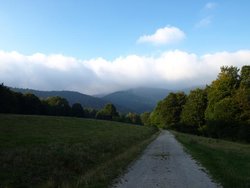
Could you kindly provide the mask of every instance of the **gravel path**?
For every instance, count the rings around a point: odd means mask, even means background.
[[[182,147],[179,143],[170,132],[163,130],[156,140],[153,141],[144,152],[142,156],[129,168],[127,173],[122,177],[115,182],[118,182],[113,185],[113,188],[210,188],[219,187],[217,184],[213,183],[209,176],[205,173],[203,168],[196,163],[189,155],[184,152]]]

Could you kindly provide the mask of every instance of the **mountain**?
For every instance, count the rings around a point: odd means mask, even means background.
[[[131,109],[131,112],[142,113],[146,111],[152,111],[156,105],[158,101],[159,101],[166,97],[171,91],[166,89],[154,88],[136,88],[134,89],[130,89],[128,90],[115,92],[102,97],[104,100],[112,102],[114,104],[120,105],[126,107],[127,109]]]
[[[155,107],[159,101],[166,97],[170,92],[177,92],[173,90],[162,89],[158,88],[149,88],[139,87],[141,88],[136,88],[123,91],[118,91],[104,96],[102,95],[91,96],[77,92],[71,91],[41,91],[29,89],[9,88],[14,91],[24,93],[32,93],[40,98],[45,99],[49,97],[55,96],[59,96],[67,99],[70,104],[71,105],[75,103],[79,103],[85,108],[89,108],[100,109],[104,107],[108,103],[114,104],[119,112],[126,113],[130,112],[141,113],[148,111],[152,111]],[[183,90],[187,93],[194,88],[187,88]]]
[[[135,95],[140,97],[144,97],[148,99],[154,103],[160,102],[158,101],[161,100],[167,96],[171,91],[172,93],[172,90],[165,89],[159,88],[145,88],[142,87],[138,88],[130,89],[129,91]]]
[[[108,102],[102,99],[94,97],[77,92],[71,91],[41,91],[29,89],[9,88],[12,90],[16,92],[27,93],[31,93],[35,95],[40,98],[45,99],[49,97],[56,96],[62,97],[68,100],[69,104],[71,105],[75,103],[79,103],[85,108],[89,108],[100,109],[104,107]]]
[[[206,86],[204,85],[197,85],[199,86],[195,86],[181,89],[182,90],[175,90],[175,92],[183,92],[188,95],[190,92],[190,91],[194,90],[198,88],[201,89],[205,89]]]

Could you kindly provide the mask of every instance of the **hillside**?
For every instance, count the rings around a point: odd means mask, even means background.
[[[67,99],[70,104],[71,105],[75,103],[79,103],[85,108],[89,108],[100,109],[104,107],[108,103],[113,103],[116,107],[119,112],[124,113],[133,112],[138,113],[142,113],[148,111],[152,111],[155,107],[159,101],[166,97],[171,91],[166,89],[156,88],[150,88],[141,87],[122,91],[118,91],[104,96],[100,95],[92,96],[72,91],[41,91],[29,89],[9,88],[12,90],[17,92],[26,93],[32,93],[41,98],[45,99],[52,96],[59,96]],[[187,93],[192,89],[190,88],[183,90]]]
[[[85,108],[89,108],[100,109],[104,107],[108,103],[113,103],[116,107],[119,112],[126,113],[131,112],[142,113],[146,111],[152,111],[156,105],[158,101],[164,98],[170,91],[165,89],[151,88],[137,88],[124,91],[120,91],[112,93],[100,98],[72,91],[42,91],[30,89],[10,88],[12,90],[16,92],[26,93],[30,93],[34,94],[40,98],[45,99],[52,96],[59,96],[67,99],[70,104],[71,105],[75,103],[79,103]]]
[[[134,88],[136,89],[132,89],[124,91],[120,91],[112,93],[101,98],[107,101],[111,101],[112,103],[120,105],[132,110],[133,112],[142,113],[146,111],[152,111],[156,105],[159,100],[161,100],[168,95],[169,91],[170,93],[171,91],[166,89],[152,88]]]
[[[117,177],[128,164],[132,160],[141,152],[151,139],[151,137],[157,130],[149,127],[139,126],[129,124],[114,122],[77,118],[42,116],[6,115],[0,114],[0,120],[1,124],[0,129],[0,187],[107,187],[113,178]]]
[[[62,97],[68,100],[69,104],[71,105],[75,103],[79,103],[85,108],[100,109],[102,108],[107,104],[113,101],[111,101],[96,97],[88,95],[73,91],[42,91],[30,89],[10,88],[12,90],[16,92],[25,93],[31,93],[37,96],[42,99],[45,99],[49,97],[56,96]],[[132,111],[134,111],[133,108],[128,108],[118,104],[115,104],[116,107],[119,112],[126,113]]]
[[[12,90],[16,92],[27,93],[31,93],[39,97],[40,98],[45,99],[52,96],[59,96],[64,98],[67,99],[70,104],[71,105],[75,103],[79,103],[85,108],[90,108],[99,109],[104,107],[108,102],[102,99],[84,94],[78,92],[70,91],[41,91],[29,89],[9,88]]]

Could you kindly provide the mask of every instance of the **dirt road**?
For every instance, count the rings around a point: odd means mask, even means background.
[[[140,158],[129,168],[127,173],[119,179],[115,181],[118,182],[113,185],[113,188],[180,188],[211,188],[218,187],[217,183],[213,183],[209,176],[205,173],[203,168],[196,163],[189,155],[185,153],[182,147],[176,140],[170,132],[163,130],[156,140],[153,141],[144,152]]]

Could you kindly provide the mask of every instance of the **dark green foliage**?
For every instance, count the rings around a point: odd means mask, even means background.
[[[218,138],[226,138],[231,139],[233,140],[236,135],[235,133],[237,132],[239,127],[237,122],[238,108],[237,104],[234,101],[231,97],[227,97],[217,102],[214,106],[213,119],[207,120],[207,134],[210,136]]]
[[[24,94],[21,100],[22,100],[22,113],[27,114],[41,114],[41,110],[42,106],[41,102],[39,98],[33,94],[27,93],[28,94]]]
[[[237,92],[235,96],[235,99],[238,104],[238,106],[241,112],[240,117],[239,117],[241,121],[246,121],[250,123],[250,88],[248,88],[240,87]]]
[[[249,90],[250,86],[250,67],[249,65],[247,66],[243,66],[241,70],[241,76],[240,74],[241,84],[240,82],[241,87],[246,88],[248,88]]]
[[[186,100],[186,95],[182,92],[178,92],[180,93],[170,93],[164,100],[160,101],[154,111],[151,115],[150,119],[152,124],[156,125],[162,128],[174,128],[176,124],[180,121],[180,115],[182,111],[183,105],[185,104]]]
[[[31,114],[41,114],[42,110],[42,105],[40,100],[39,99],[39,98],[32,94],[28,93],[24,95],[20,93],[16,93],[12,91],[7,87],[2,84],[0,86],[0,113],[12,113]]]
[[[150,120],[150,112],[145,112],[140,115],[140,116],[142,124],[146,126],[150,126],[151,125]]]
[[[95,119],[93,118],[95,118],[98,111],[95,109],[84,109],[84,117],[89,118]]]
[[[115,106],[112,104],[107,104],[103,109],[98,112],[97,111],[96,118],[99,119],[110,120],[114,119],[114,118],[119,116],[118,112],[116,110]]]
[[[77,117],[92,118],[108,120],[137,124],[141,124],[141,120],[140,116],[134,113],[130,113],[126,115],[122,115],[120,116],[116,109],[116,107],[112,104],[108,104],[102,109],[98,111],[95,109],[83,109],[80,103],[74,103],[71,108],[66,99],[59,96],[55,96],[40,100],[38,97],[33,94],[28,93],[24,94],[12,91],[7,87],[2,84],[0,86],[0,113],[5,113],[28,114],[46,115],[59,116],[72,116]]]
[[[237,140],[240,140],[250,143],[250,123],[248,122],[241,122],[239,126],[241,126],[237,129],[239,129],[237,132]]]
[[[72,110],[71,108],[72,114],[73,116],[78,117],[84,117],[84,111],[80,103],[76,103],[72,105]]]
[[[185,124],[185,130],[181,130],[187,132],[199,133],[199,130],[201,130],[203,125],[205,125],[205,117],[204,113],[206,109],[207,105],[207,95],[205,90],[199,89],[195,89],[197,90],[192,90],[188,96],[187,95],[187,100],[183,108],[181,115],[181,123],[184,124]]]
[[[241,69],[241,75],[238,74],[239,70],[235,67],[222,67],[221,72],[216,80],[209,86],[208,93],[208,105],[205,113],[206,123],[207,124],[206,129],[208,136],[219,138],[224,138],[234,140],[246,140],[242,133],[241,129],[245,129],[246,124],[248,117],[248,103],[249,97],[248,92],[245,86],[247,85],[247,76],[246,74],[247,70],[246,66]]]
[[[103,111],[107,114],[108,114],[113,117],[118,116],[119,115],[117,111],[115,106],[112,104],[108,104],[104,107]]]
[[[191,91],[187,98],[182,94],[170,93],[164,100],[160,101],[154,111],[150,115],[150,122],[158,127],[171,128],[180,131],[218,138],[223,138],[232,140],[249,141],[250,133],[250,66],[243,66],[240,73],[237,67],[229,66],[231,67],[226,66],[221,68],[221,71],[216,79],[208,86],[204,90],[198,89]]]
[[[214,110],[216,103],[223,99],[227,97],[230,97],[234,95],[238,87],[240,82],[239,79],[239,74],[238,76],[239,69],[231,66],[232,67],[222,67],[217,79],[214,81],[212,83],[209,87],[208,90],[208,105],[205,113],[205,117],[207,121],[214,120]]]
[[[140,116],[138,114],[134,113],[131,113],[131,112],[127,114],[126,117],[127,121],[126,122],[135,124],[139,124],[138,125],[142,123],[141,120]]]
[[[217,102],[214,106],[214,115],[213,113],[214,120],[221,120],[230,122],[231,121],[237,120],[238,114],[239,111],[238,106],[232,97],[227,97]]]
[[[249,123],[250,123],[250,66],[243,66],[241,70],[241,80],[240,87],[237,92],[235,97],[241,111],[240,119],[241,121],[245,121]]]
[[[18,98],[14,95],[12,93],[12,91],[11,91],[6,87],[2,84],[0,86],[0,113],[17,113],[18,111]]]
[[[69,116],[70,114],[71,109],[69,105],[67,100],[58,96],[54,97],[50,97],[45,100],[45,103],[47,103],[49,107],[48,111],[48,115],[52,115],[65,116]]]
[[[68,116],[69,116],[71,112],[71,108],[69,105],[67,100],[63,98],[59,97],[51,97],[45,100],[41,100],[36,96],[34,94],[28,93],[25,94],[13,92],[7,87],[2,84],[0,87],[0,113],[7,113],[28,114],[47,115]]]

